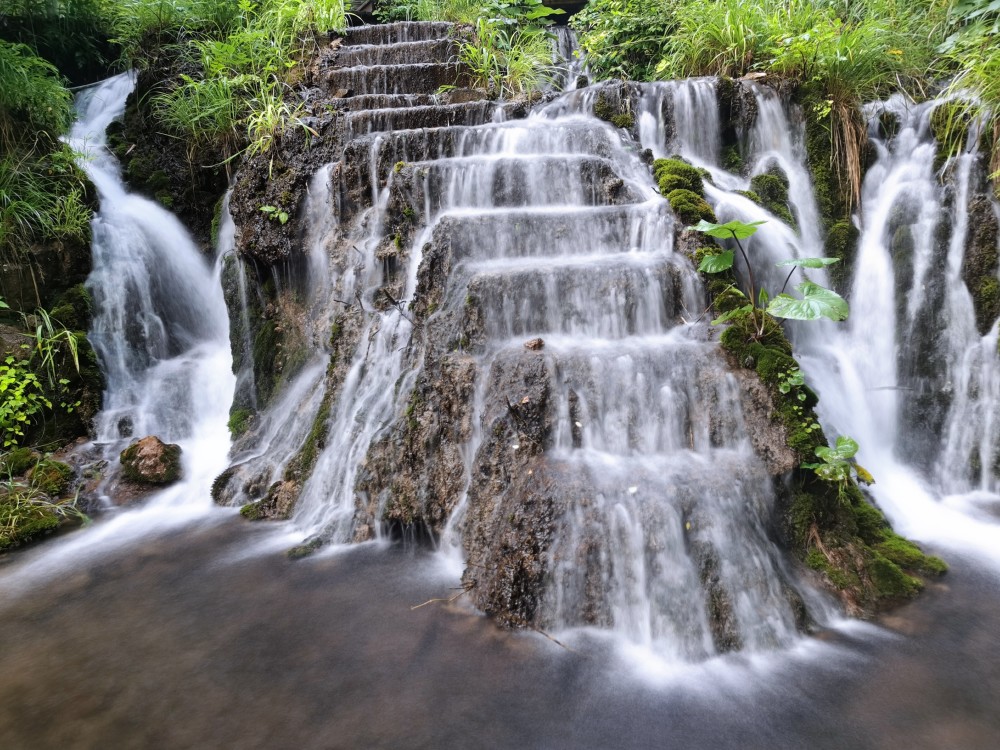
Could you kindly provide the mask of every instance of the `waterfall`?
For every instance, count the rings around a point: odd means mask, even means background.
[[[869,491],[900,533],[922,541],[948,545],[996,560],[1000,529],[996,524],[997,482],[994,466],[1000,441],[1000,368],[998,364],[996,323],[981,337],[977,331],[972,299],[962,277],[963,256],[968,242],[970,193],[978,156],[973,147],[936,169],[936,147],[930,132],[930,114],[943,100],[915,104],[898,95],[868,107],[871,141],[878,156],[865,176],[858,216],[861,232],[849,295],[851,318],[843,325],[823,322],[788,325],[807,382],[820,394],[819,413],[828,436],[851,435],[862,446],[857,458],[877,479]],[[797,119],[774,94],[752,84],[759,113],[748,139],[754,172],[776,162],[789,179],[791,206],[799,227],[796,231],[735,191],[743,188],[738,178],[715,164],[705,164],[716,183],[705,188],[720,220],[767,221],[747,245],[756,276],[770,287],[781,281],[772,264],[788,258],[823,255],[818,236],[808,230],[815,211]],[[693,123],[700,81],[671,84],[691,92],[674,98],[674,123],[681,155],[698,164],[704,159],[705,146],[682,147],[696,137],[683,135]],[[648,131],[642,145],[662,149],[662,136]],[[887,117],[899,124],[888,137],[883,122]]]
[[[226,422],[235,384],[231,369],[228,318],[221,287],[222,256],[231,250],[232,234],[222,237],[214,265],[201,255],[178,219],[156,203],[128,192],[121,180],[118,164],[106,147],[106,127],[124,112],[125,102],[135,83],[132,74],[123,74],[83,91],[77,98],[78,119],[68,141],[83,156],[79,163],[97,188],[101,206],[93,221],[93,269],[86,283],[95,307],[90,337],[106,379],[103,408],[96,421],[96,439],[113,462],[129,438],[152,435],[181,444],[184,482],[163,494],[171,501],[207,504],[207,489],[215,475],[225,467],[229,440]]]

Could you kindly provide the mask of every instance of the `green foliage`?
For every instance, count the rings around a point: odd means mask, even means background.
[[[192,163],[199,152],[218,153],[227,161],[245,148],[250,156],[268,152],[290,127],[300,127],[313,134],[303,121],[303,104],[290,105],[287,96],[303,62],[315,48],[315,34],[345,30],[347,23],[345,0],[264,0],[256,4],[248,0],[233,3],[222,0],[203,0],[190,6],[177,0],[131,0],[147,12],[125,23],[122,32],[126,54],[141,59],[142,43],[151,36],[185,39],[182,54],[198,75],[182,75],[180,81],[153,98],[153,112],[168,132],[186,140]]]
[[[55,139],[67,129],[71,120],[71,96],[63,85],[56,68],[50,63],[34,55],[27,46],[0,41],[0,152],[9,152],[31,144],[39,138]]]
[[[570,20],[570,26],[579,32],[579,43],[591,71],[598,79],[621,78],[648,81],[653,75],[653,69],[665,53],[674,22],[671,9],[675,3],[662,0],[593,0]]]
[[[39,309],[36,314],[32,333],[24,335],[32,342],[21,344],[17,351],[8,353],[0,364],[0,444],[5,450],[16,446],[25,438],[27,428],[38,418],[53,410],[53,399],[60,400],[60,409],[69,414],[80,404],[69,399],[68,380],[59,376],[63,361],[68,356],[76,371],[80,370],[77,336],[56,323],[46,311]],[[26,327],[31,330],[28,319],[25,315]]]
[[[260,211],[269,217],[273,221],[277,221],[282,225],[286,224],[289,219],[289,216],[287,212],[281,210],[277,207],[269,205],[260,206]]]
[[[697,270],[703,273],[718,273],[732,268],[734,261],[734,251],[729,250],[716,254],[703,256]]]
[[[852,471],[859,482],[866,484],[874,483],[870,473],[857,463],[854,458],[859,448],[858,443],[848,436],[838,436],[834,448],[822,445],[815,448],[815,454],[821,461],[817,463],[803,463],[801,468],[812,469],[821,480],[832,483],[838,486],[838,493],[842,500],[848,502],[848,497],[845,492],[850,485]]]
[[[794,288],[802,294],[802,299],[798,299],[786,294],[780,294],[771,300],[766,312],[775,317],[800,320],[816,320],[822,317],[835,321],[845,321],[850,313],[847,302],[835,292],[809,281],[803,281]]]
[[[31,367],[28,359],[8,355],[0,365],[0,441],[5,449],[17,445],[24,436],[26,428],[33,418],[53,406],[42,383]]]
[[[1000,46],[996,41],[1000,33],[1000,6],[995,2],[961,0],[950,5],[947,22],[948,36],[939,46],[940,66],[944,73],[953,75],[949,90],[959,101],[939,116],[936,131],[949,155],[964,147],[970,123],[978,119],[988,143],[991,174],[998,195],[1000,195]]]
[[[27,481],[16,481],[11,478],[0,484],[0,551],[20,546],[54,530],[67,519],[85,523],[89,520],[77,507],[77,497],[58,499],[66,490],[73,471],[67,465],[53,461],[40,461]],[[7,453],[1,459],[6,459]]]
[[[483,8],[483,15],[477,19],[473,39],[460,43],[458,57],[471,75],[473,85],[501,98],[531,93],[538,90],[553,78],[553,36],[548,28],[551,23],[549,16],[565,12],[547,7],[539,0],[493,0]]]
[[[374,15],[379,22],[406,21],[447,21],[459,23],[474,23],[479,16],[482,6],[480,0],[388,0],[377,5]]]
[[[846,301],[835,292],[805,279],[795,288],[803,296],[800,300],[782,292],[772,299],[764,289],[756,291],[751,265],[740,240],[751,237],[764,222],[745,223],[735,220],[720,225],[703,219],[696,225],[688,228],[718,239],[729,239],[735,242],[744,260],[749,275],[749,294],[750,304],[734,310],[727,311],[712,323],[717,324],[748,314],[754,321],[755,337],[763,335],[766,316],[802,320],[814,320],[825,317],[835,321],[843,321],[848,317],[849,309]],[[703,256],[698,270],[707,273],[720,273],[732,269],[734,256],[732,251]],[[797,268],[819,268],[835,263],[838,259],[805,258],[781,262],[776,265]]]

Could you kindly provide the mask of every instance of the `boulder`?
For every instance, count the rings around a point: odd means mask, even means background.
[[[181,470],[180,458],[181,450],[179,445],[165,443],[155,436],[147,436],[132,444],[120,454],[124,477],[131,482],[150,485],[164,485],[172,483],[180,478]]]

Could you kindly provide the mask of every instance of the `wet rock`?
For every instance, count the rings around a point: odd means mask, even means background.
[[[531,351],[541,351],[544,347],[544,343],[543,339],[539,338],[534,338],[525,342],[524,345],[525,348]]]
[[[470,590],[471,601],[507,628],[533,625],[544,578],[546,557],[558,512],[557,479],[550,475],[544,452],[549,443],[554,416],[550,412],[550,376],[546,358],[542,353],[522,350],[500,355],[489,374],[482,428],[485,437],[474,462],[463,541],[468,561],[463,581]]]
[[[181,475],[181,449],[179,445],[165,443],[155,436],[147,436],[132,444],[119,455],[124,478],[131,482],[142,485],[165,485],[177,481]]]

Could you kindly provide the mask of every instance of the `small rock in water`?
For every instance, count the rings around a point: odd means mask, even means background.
[[[544,342],[542,338],[533,338],[524,343],[524,347],[529,350],[534,351],[540,350],[544,348]]]
[[[119,455],[125,478],[135,483],[160,485],[172,483],[180,478],[180,446],[175,444],[165,444],[157,436],[146,436],[127,448]]]

